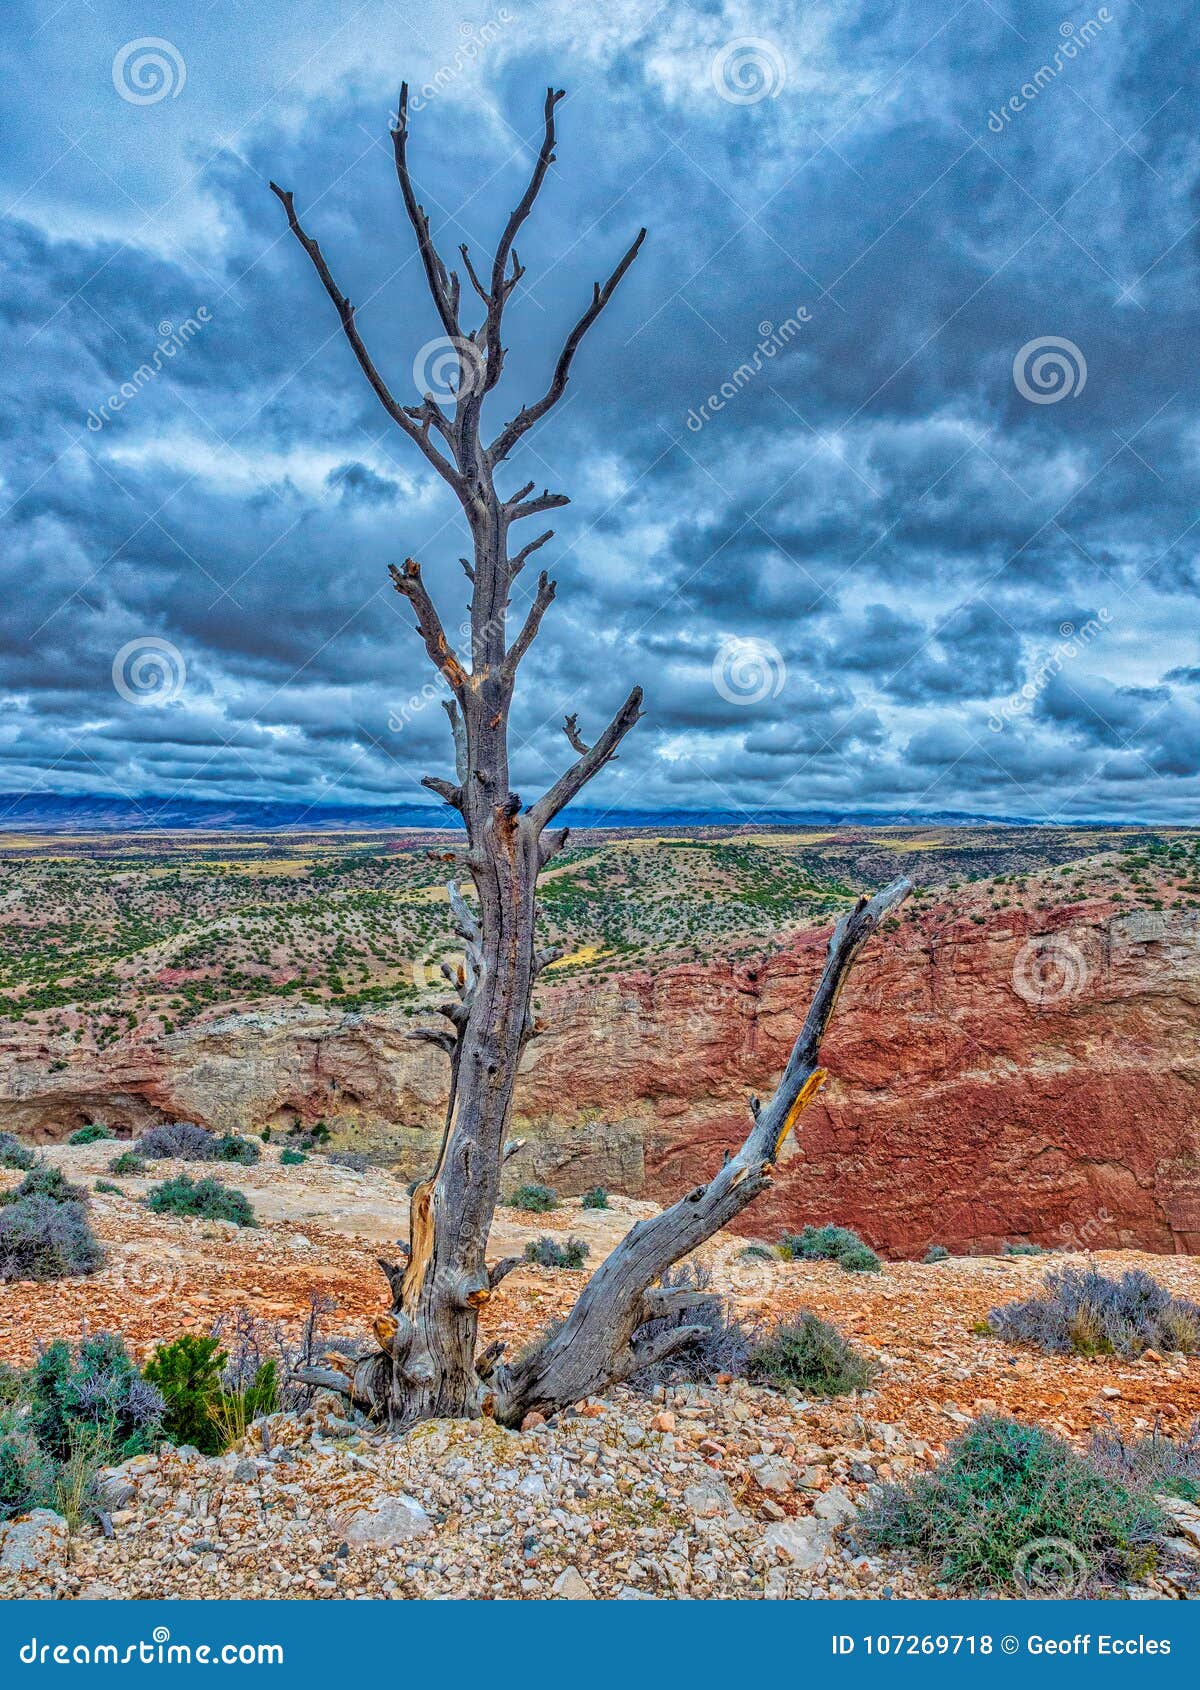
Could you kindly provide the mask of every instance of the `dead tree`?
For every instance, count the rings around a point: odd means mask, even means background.
[[[470,584],[470,667],[455,655],[417,561],[390,566],[394,586],[410,605],[428,657],[447,683],[455,778],[426,777],[424,783],[463,816],[467,845],[464,861],[478,895],[478,915],[452,886],[451,907],[466,953],[443,1011],[448,1026],[424,1034],[449,1054],[452,1086],[435,1171],[413,1191],[407,1256],[399,1263],[380,1262],[392,1292],[392,1310],[374,1323],[380,1349],[345,1372],[331,1367],[311,1374],[398,1429],[430,1417],[492,1415],[512,1426],[534,1408],[548,1412],[626,1376],[694,1336],[686,1324],[653,1341],[638,1331],[663,1314],[668,1295],[657,1283],[664,1271],[726,1224],[769,1185],[778,1152],[798,1114],[823,1081],[817,1051],[839,989],[860,947],[908,888],[901,880],[838,922],[818,989],[778,1091],[755,1115],[744,1146],[715,1176],[652,1221],[640,1222],[593,1276],[561,1333],[506,1368],[496,1346],[477,1354],[478,1313],[514,1260],[487,1267],[485,1253],[498,1197],[514,1088],[523,1051],[534,1032],[530,1004],[537,974],[556,956],[534,943],[538,874],[567,840],[555,819],[609,761],[641,715],[642,689],[634,688],[593,743],[585,743],[573,713],[563,726],[575,759],[549,789],[528,806],[510,789],[507,729],[517,672],[555,595],[555,582],[542,571],[522,624],[510,637],[509,610],[514,583],[531,556],[554,537],[550,529],[515,547],[516,525],[569,502],[565,495],[525,484],[504,496],[495,476],[525,435],[562,399],[578,349],[636,257],[646,234],[641,229],[603,285],[599,282],[564,342],[544,392],[486,439],[481,414],[502,373],[504,311],[524,273],[515,244],[555,158],[557,90],[546,91],[542,138],[530,177],[483,277],[462,245],[462,268],[483,320],[464,330],[460,276],[444,264],[409,176],[406,86],[392,131],[396,172],[430,295],[455,367],[452,398],[440,403],[428,392],[414,405],[398,401],[364,345],[352,306],[296,212],[292,193],[270,184],[339,316],[345,337],[380,403],[459,498],[471,533],[472,557],[461,560]]]

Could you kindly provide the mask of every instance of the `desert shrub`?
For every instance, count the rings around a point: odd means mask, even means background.
[[[773,1261],[777,1260],[776,1254],[770,1247],[756,1243],[752,1243],[738,1251],[738,1259],[744,1259]]]
[[[32,1150],[13,1135],[6,1132],[0,1132],[0,1165],[11,1169],[24,1170],[32,1168],[36,1159]]]
[[[196,1182],[186,1175],[180,1175],[151,1189],[145,1199],[147,1205],[156,1212],[192,1217],[230,1221],[240,1226],[253,1227],[256,1223],[252,1206],[245,1194],[209,1176]]]
[[[938,1244],[933,1244],[928,1249],[923,1259],[925,1264],[931,1264],[949,1259],[950,1253],[945,1246]]]
[[[59,1460],[67,1460],[73,1447],[103,1446],[103,1456],[117,1461],[148,1450],[159,1440],[164,1403],[160,1392],[138,1372],[119,1336],[102,1333],[83,1340],[76,1351],[65,1340],[57,1339],[41,1352],[30,1371],[29,1427],[42,1449]]]
[[[744,1326],[733,1313],[729,1301],[712,1290],[712,1272],[702,1265],[688,1262],[662,1275],[661,1288],[699,1295],[699,1300],[678,1308],[640,1327],[638,1339],[650,1341],[677,1327],[697,1328],[689,1342],[660,1361],[639,1370],[626,1382],[647,1396],[662,1385],[714,1382],[719,1375],[743,1376],[758,1334]]]
[[[6,1362],[0,1362],[0,1409],[10,1407],[21,1399],[25,1391],[26,1377],[22,1371]]]
[[[875,1371],[873,1365],[853,1347],[837,1327],[803,1310],[796,1321],[780,1325],[753,1348],[747,1361],[750,1377],[778,1388],[795,1387],[807,1395],[828,1397],[868,1388]]]
[[[606,1210],[610,1209],[609,1193],[605,1188],[598,1186],[584,1194],[581,1200],[581,1208],[588,1210]]]
[[[290,1148],[284,1148],[281,1152],[279,1158],[280,1165],[285,1166],[301,1165],[307,1161],[307,1157],[304,1152]]]
[[[276,1361],[270,1359],[260,1364],[249,1383],[243,1388],[223,1389],[214,1401],[213,1414],[223,1448],[242,1439],[255,1418],[275,1412],[280,1405],[280,1393]]]
[[[582,1268],[589,1251],[587,1244],[580,1239],[569,1237],[561,1243],[546,1235],[538,1239],[529,1241],[526,1245],[524,1255],[526,1261],[550,1268],[573,1269]]]
[[[333,1165],[343,1167],[358,1173],[365,1173],[370,1165],[368,1157],[363,1152],[343,1151],[327,1152],[327,1162]]]
[[[83,1201],[86,1195],[83,1188],[69,1183],[60,1169],[47,1164],[39,1164],[32,1168],[16,1188],[0,1196],[0,1204],[12,1204],[26,1198],[41,1197],[58,1204]]]
[[[82,1202],[60,1202],[41,1194],[19,1199],[0,1208],[0,1280],[44,1281],[92,1273],[103,1263],[103,1252],[93,1233]]]
[[[98,1193],[123,1195],[121,1188],[117,1185],[109,1181],[103,1179],[99,1179],[95,1181],[93,1189]]]
[[[173,1443],[191,1445],[205,1455],[219,1454],[223,1446],[223,1436],[214,1414],[214,1408],[221,1391],[222,1369],[229,1358],[215,1337],[185,1333],[170,1343],[158,1346],[144,1369],[144,1377],[160,1391],[164,1403],[163,1432]]]
[[[1167,1435],[1157,1420],[1150,1433],[1125,1439],[1111,1421],[1106,1429],[1093,1435],[1088,1454],[1094,1465],[1127,1486],[1175,1496],[1193,1504],[1200,1503],[1200,1420],[1198,1416],[1187,1429],[1176,1436]]]
[[[553,1188],[537,1183],[525,1183],[515,1189],[508,1198],[508,1205],[513,1208],[528,1212],[547,1212],[557,1207],[557,1197]]]
[[[127,1150],[122,1152],[109,1163],[108,1170],[111,1174],[120,1176],[141,1174],[145,1171],[147,1164],[144,1159],[133,1150]]]
[[[992,1334],[1055,1354],[1118,1354],[1132,1359],[1146,1350],[1200,1352],[1200,1306],[1171,1294],[1143,1270],[1132,1270],[1114,1280],[1093,1269],[1066,1268],[1047,1275],[1042,1295],[991,1310],[987,1323]]]
[[[49,1503],[53,1499],[56,1464],[39,1446],[35,1438],[19,1418],[8,1411],[0,1419],[0,1522]]]
[[[1003,1247],[1002,1254],[1006,1256],[1016,1257],[1040,1256],[1047,1253],[1044,1247],[1034,1242],[1023,1241],[1019,1242],[1006,1242]]]
[[[137,1141],[136,1150],[139,1157],[148,1160],[178,1159],[182,1160],[205,1161],[213,1159],[216,1135],[194,1123],[181,1122],[177,1123],[160,1123],[148,1129]]]
[[[85,1145],[96,1141],[112,1139],[114,1135],[109,1127],[100,1123],[93,1123],[81,1127],[69,1135],[67,1142],[72,1145]]]
[[[257,1164],[261,1159],[261,1149],[253,1141],[235,1133],[227,1133],[215,1138],[211,1153],[211,1160],[240,1164],[248,1166]]]
[[[1053,1434],[1003,1417],[981,1417],[953,1444],[935,1471],[880,1491],[854,1533],[866,1548],[912,1550],[950,1586],[980,1589],[1012,1589],[1023,1549],[1047,1538],[1070,1544],[1082,1558],[1081,1572],[1090,1584],[1141,1577],[1151,1566],[1165,1525],[1161,1513],[1149,1498],[1117,1482]]]
[[[835,1261],[848,1271],[878,1271],[881,1266],[880,1258],[852,1230],[831,1224],[819,1227],[805,1226],[800,1234],[784,1234],[779,1241],[779,1250],[784,1259],[827,1260]]]

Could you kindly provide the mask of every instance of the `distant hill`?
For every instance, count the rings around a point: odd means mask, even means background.
[[[350,805],[286,801],[206,800],[148,795],[132,799],[101,794],[61,795],[0,793],[0,832],[39,831],[123,832],[165,830],[200,831],[309,831],[413,828],[455,829],[462,824],[447,806],[428,804]],[[1030,818],[985,816],[953,811],[927,812],[822,810],[631,810],[573,807],[562,818],[574,827],[611,829],[713,827],[946,826],[965,825],[1040,826]]]

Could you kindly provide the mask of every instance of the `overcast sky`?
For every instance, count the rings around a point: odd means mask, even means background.
[[[560,584],[514,713],[514,784],[528,802],[572,755],[558,725],[568,709],[596,732],[636,680],[649,712],[589,797],[622,808],[970,810],[998,815],[1194,819],[1200,780],[1198,136],[1195,9],[1120,3],[1088,10],[1013,0],[662,5],[647,0],[458,6],[277,0],[132,6],[109,0],[9,0],[4,108],[3,497],[0,789],[409,803],[422,773],[449,773],[448,730],[410,614],[387,582],[386,563],[416,555],[452,631],[465,615],[464,526],[452,494],[394,427],[364,382],[267,180],[292,188],[397,396],[410,403],[437,374],[438,333],[396,187],[387,125],[402,76],[414,87],[409,158],[444,255],[487,255],[529,172],[547,82],[563,87],[557,163],[518,250],[527,272],[508,309],[506,374],[486,413],[497,424],[543,388],[564,332],[642,223],[648,242],[576,362],[567,395],[500,474],[571,494],[543,557]]]

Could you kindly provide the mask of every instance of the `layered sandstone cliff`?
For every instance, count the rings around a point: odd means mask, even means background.
[[[869,947],[844,995],[824,1051],[831,1083],[805,1116],[774,1190],[745,1219],[765,1236],[808,1220],[851,1224],[886,1254],[918,1254],[933,1240],[959,1251],[1021,1237],[1067,1244],[1200,1251],[1200,913],[1118,910],[1084,903],[1038,915],[1011,909],[980,922],[941,909],[904,923]],[[548,987],[544,995],[546,1034],[530,1047],[519,1098],[520,1171],[574,1193],[595,1184],[663,1199],[712,1172],[744,1133],[749,1092],[769,1092],[794,1037],[823,954],[823,934],[808,935],[756,966],[697,965]],[[435,1151],[445,1086],[445,1057],[403,1036],[415,1023],[398,1012],[344,1016],[309,1006],[227,1015],[145,1043],[134,1033],[100,1053],[83,1050],[57,1067],[28,1031],[10,1023],[0,1046],[0,1126],[50,1139],[97,1118],[128,1132],[165,1117],[249,1130],[326,1120],[340,1138],[395,1161],[406,1174],[425,1171]]]

